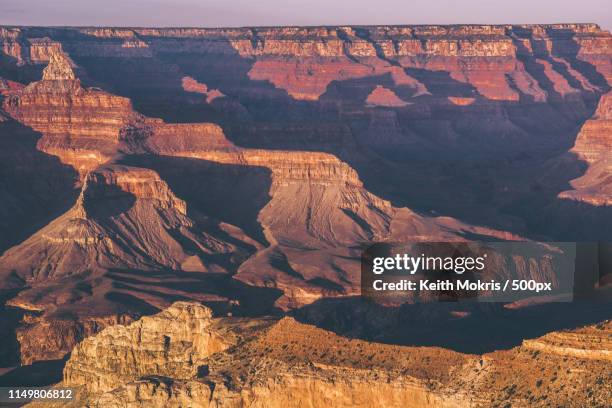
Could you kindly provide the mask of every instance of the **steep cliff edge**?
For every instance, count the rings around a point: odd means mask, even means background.
[[[612,93],[607,93],[601,97],[596,111],[592,118],[586,121],[578,134],[575,146],[569,151],[588,164],[584,175],[570,182],[573,190],[565,191],[559,194],[561,198],[574,200],[598,206],[608,206],[612,204],[612,156],[610,152],[612,148]]]
[[[479,94],[495,100],[519,100],[523,94],[538,99],[581,93],[582,85],[570,78],[576,76],[588,88],[589,78],[584,78],[573,62],[577,56],[589,61],[603,60],[610,35],[593,24],[558,24],[550,25],[390,26],[295,27],[202,29],[161,29],[147,28],[121,29],[87,28],[78,30],[79,35],[72,35],[61,29],[37,30],[36,36],[49,36],[60,40],[69,53],[85,57],[150,57],[160,53],[234,55],[255,61],[247,75],[254,80],[267,80],[298,100],[317,100],[324,94],[330,83],[371,76],[391,75],[398,86],[405,86],[417,93],[426,92],[429,86],[401,68],[447,71],[458,82],[472,84]],[[7,30],[5,34],[5,48],[18,58],[26,60],[28,52],[12,45],[21,33]],[[471,61],[468,66],[462,60]]]

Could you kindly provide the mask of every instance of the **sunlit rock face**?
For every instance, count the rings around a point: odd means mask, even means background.
[[[38,148],[42,151],[59,157],[62,162],[70,165],[83,174],[110,159],[116,152],[120,137],[120,131],[131,119],[134,114],[129,100],[99,90],[87,89],[82,87],[73,70],[74,63],[60,50],[50,51],[48,66],[44,69],[41,81],[32,83],[22,89],[7,92],[4,102],[4,109],[17,120],[43,135],[38,142]]]
[[[199,231],[190,232],[196,223],[188,218],[186,204],[172,193],[166,184],[151,170],[111,165],[89,173],[74,207],[20,245],[6,252],[0,262],[3,270],[19,274],[24,280],[32,282],[118,267],[144,269],[164,266],[180,269],[182,263],[193,260],[188,264],[195,268],[197,256],[181,255],[182,246],[172,238],[173,231],[179,231],[197,241],[201,251],[223,251],[224,244]],[[202,264],[200,270],[208,270]]]
[[[80,193],[74,206],[20,244],[6,251],[0,258],[0,271],[5,289],[28,286],[8,302],[11,306],[33,312],[17,330],[21,362],[26,365],[38,360],[61,359],[81,339],[111,325],[128,321],[145,311],[168,305],[175,296],[204,300],[230,301],[217,294],[195,291],[192,286],[207,275],[228,275],[253,249],[239,240],[246,239],[238,228],[221,226],[195,211],[188,212],[187,204],[177,197],[153,170],[117,165],[108,165],[87,173]],[[165,281],[170,286],[160,292],[154,288]],[[145,303],[135,305],[129,300],[135,295]],[[149,271],[149,276],[137,283],[143,271]],[[202,276],[194,280],[190,273]],[[133,282],[126,285],[119,281]]]
[[[608,91],[609,64],[610,34],[589,23],[522,26],[410,26],[226,29],[4,29],[2,42],[18,61],[43,64],[53,55],[68,54],[88,84],[132,98],[140,112],[183,122],[201,122],[203,117],[226,120],[232,140],[251,147],[296,148],[303,150],[338,150],[338,146],[346,146],[347,126],[360,143],[386,155],[420,156],[414,152],[428,149],[433,154],[447,156],[451,150],[476,156],[526,154],[528,144],[531,150],[549,154],[546,149],[571,147],[576,125],[592,114],[599,95]],[[16,51],[12,45],[23,39],[38,45]],[[389,112],[375,107],[395,108]]]
[[[143,376],[154,375],[178,378],[192,378],[197,374],[198,364],[206,357],[229,347],[235,341],[231,332],[224,333],[222,329],[214,327],[215,322],[212,318],[212,311],[204,306],[182,302],[177,302],[159,314],[144,318],[127,326],[119,325],[107,328],[94,338],[89,339],[78,345],[73,352],[73,357],[66,367],[64,382],[73,386],[85,386],[93,392],[105,392],[116,388],[125,382],[126,378],[138,379]]]
[[[359,293],[358,250],[350,249],[366,242],[415,239],[427,241],[444,240],[464,240],[464,233],[473,233],[503,239],[519,239],[509,232],[465,224],[451,217],[425,217],[405,207],[399,208],[368,191],[355,170],[347,163],[330,153],[239,148],[226,139],[220,128],[212,126],[198,128],[191,125],[165,125],[156,129],[148,142],[148,148],[163,156],[204,160],[208,162],[264,170],[270,177],[266,203],[260,208],[257,220],[268,246],[240,266],[235,278],[254,286],[266,286],[271,282],[285,293],[275,304],[284,309],[295,308],[327,296],[344,296]],[[218,177],[231,177],[229,173],[218,172]],[[203,193],[209,186],[201,186]]]

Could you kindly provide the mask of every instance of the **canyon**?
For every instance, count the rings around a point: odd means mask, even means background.
[[[336,383],[334,406],[366,406],[382,398],[388,406],[491,406],[508,402],[546,406],[545,391],[555,390],[558,404],[567,405],[589,392],[593,404],[603,403],[611,391],[598,386],[609,358],[609,327],[610,311],[598,302],[582,304],[560,318],[545,322],[548,315],[568,309],[555,303],[511,308],[415,306],[412,334],[392,325],[402,320],[398,311],[360,302],[360,252],[374,242],[503,240],[609,241],[612,228],[612,103],[612,35],[593,24],[550,25],[374,26],[235,28],[96,28],[0,27],[0,290],[2,331],[7,340],[1,366],[61,361],[64,383],[86,387],[77,404],[92,406],[191,406],[289,405],[292,390],[312,390],[299,400],[318,407]],[[512,367],[530,380],[535,366],[544,363],[546,376],[556,363],[569,371],[554,374],[566,384],[585,371],[590,378],[566,390],[502,382]],[[466,328],[476,336],[487,336],[483,322],[514,322],[508,341],[494,335],[472,350]],[[360,354],[342,363],[351,350],[389,356],[398,353],[420,357],[397,364]],[[610,300],[610,270],[592,288],[594,297]],[[448,343],[437,344],[425,326],[433,322],[440,331],[448,330]],[[305,340],[312,337],[338,354],[323,356]],[[515,262],[540,270],[536,259],[520,259]],[[604,344],[591,353],[587,341]],[[162,327],[179,337],[165,339]],[[530,319],[522,330],[517,322]]]

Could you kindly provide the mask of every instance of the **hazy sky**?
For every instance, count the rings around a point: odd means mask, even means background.
[[[362,24],[440,24],[463,23],[542,23],[565,22],[595,22],[607,29],[612,28],[612,0],[398,0],[313,0],[309,1],[287,0],[61,0],[0,0],[0,25],[67,25],[140,26],[207,26],[319,25]]]

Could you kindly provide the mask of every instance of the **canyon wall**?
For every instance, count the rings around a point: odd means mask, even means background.
[[[612,132],[612,94],[608,93],[602,96],[593,117],[585,122],[577,136],[576,142],[571,152],[587,163],[588,167],[584,175],[571,181],[572,190],[561,192],[559,197],[587,203],[598,206],[609,206],[612,202],[612,185],[611,181],[612,167],[612,158],[610,154],[612,143],[610,136]]]
[[[50,53],[48,66],[43,71],[42,81],[36,82],[14,92],[9,91],[5,95],[3,109],[18,121],[43,134],[37,145],[41,151],[58,156],[63,162],[72,166],[82,174],[109,160],[116,153],[120,135],[120,129],[127,125],[133,114],[130,101],[98,90],[82,88],[72,69],[73,64],[60,49]]]

